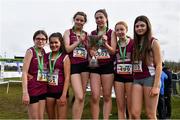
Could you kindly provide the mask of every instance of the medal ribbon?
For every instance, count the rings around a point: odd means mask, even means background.
[[[38,71],[39,69],[42,75],[44,65],[44,61],[43,54],[41,58],[40,57],[38,54],[39,49],[35,47],[34,47],[38,61]]]
[[[61,52],[59,52],[57,53],[53,62],[53,64],[51,60],[52,58],[52,52],[50,52],[49,57],[49,66],[50,74],[51,76],[54,70],[55,64],[57,60],[61,55]]]
[[[126,46],[124,47],[124,51],[122,53],[121,40],[119,38],[118,44],[119,48],[120,58],[122,57],[123,64],[125,62],[126,54]],[[126,41],[127,43],[127,38]]]

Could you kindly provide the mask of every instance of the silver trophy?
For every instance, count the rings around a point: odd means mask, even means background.
[[[95,68],[99,66],[98,61],[95,56],[92,56],[91,60],[89,62],[89,67],[91,68]]]
[[[90,35],[89,37],[88,35],[89,41],[89,48],[94,51],[97,51],[99,47],[99,42],[102,36],[96,35]],[[90,61],[89,62],[89,66],[90,68],[94,68],[99,67],[98,60],[97,60],[95,55],[91,55],[92,57]]]

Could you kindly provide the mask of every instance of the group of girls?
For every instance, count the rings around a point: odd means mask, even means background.
[[[70,77],[70,60],[68,55],[64,52],[63,45],[63,38],[61,34],[59,33],[55,33],[51,34],[49,38],[49,42],[51,50],[51,52],[46,54],[43,48],[47,42],[48,37],[47,36],[46,32],[42,30],[39,30],[34,33],[33,39],[34,41],[34,46],[28,49],[24,58],[23,70],[22,74],[23,96],[23,103],[28,106],[28,110],[29,118],[32,119],[43,119],[45,108],[46,106],[47,110],[48,116],[50,119],[61,118],[66,118],[67,110],[68,106],[67,105],[68,90]]]
[[[82,29],[87,20],[87,15],[83,12],[77,12],[73,17],[74,24],[72,28],[66,30],[63,37],[60,33],[52,33],[49,38],[49,44],[52,52],[46,54],[43,48],[47,42],[48,37],[45,31],[41,30],[37,31],[33,36],[34,46],[28,49],[24,58],[23,72],[22,76],[23,96],[22,100],[24,104],[28,105],[29,118],[31,119],[35,118],[42,119],[46,108],[49,119],[67,118],[68,98],[68,89],[70,82],[72,87],[75,98],[72,108],[72,119],[80,119],[82,116],[86,91],[88,80],[90,81],[91,95],[90,105],[92,117],[94,119],[98,119],[100,110],[99,104],[101,93],[103,97],[103,119],[109,119],[112,107],[112,100],[111,98],[112,86],[114,86],[118,111],[118,118],[123,119],[127,118],[126,113],[126,109],[128,112],[128,118],[140,118],[142,106],[144,101],[147,118],[155,119],[159,92],[161,68],[161,60],[160,47],[158,41],[152,35],[151,25],[148,18],[145,16],[139,16],[135,19],[134,26],[134,35],[133,39],[126,35],[128,30],[128,25],[123,21],[118,22],[115,26],[115,31],[109,28],[108,23],[108,16],[104,8],[96,11],[94,15],[97,27],[90,35]],[[98,46],[97,49],[90,47],[89,35],[100,36],[100,38],[97,42]],[[97,60],[99,66],[93,68],[89,67],[89,62],[94,56]]]

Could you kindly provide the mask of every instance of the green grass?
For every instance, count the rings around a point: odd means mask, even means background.
[[[12,80],[20,80],[22,79],[18,77],[14,77],[12,78],[4,78],[5,81]]]
[[[17,83],[19,84],[10,84],[10,87],[9,92],[7,95],[6,90],[7,85],[6,84],[2,85],[0,85],[0,119],[6,119],[4,118],[8,119],[12,118],[16,119],[25,118],[29,117],[27,115],[27,111],[25,107],[21,103],[21,84]]]
[[[177,81],[176,86],[177,84],[177,91],[180,96],[180,86],[178,85],[180,85]]]
[[[21,84],[19,83],[11,83],[10,86],[9,92],[7,95],[6,90],[7,84],[0,85],[0,119],[26,119],[28,118],[27,113],[27,109],[23,104],[22,106],[21,99],[21,90],[22,92]],[[180,119],[180,113],[179,115],[180,109],[180,97],[174,96],[172,98],[172,119]],[[90,109],[90,104],[89,106],[90,99],[90,95],[91,94],[87,93],[85,102],[84,111],[82,117],[83,118],[87,118],[85,119],[91,118]],[[117,119],[118,115],[117,114],[117,109],[115,99],[113,99],[113,105],[112,112],[110,118],[113,119]],[[72,106],[71,102],[72,96],[72,90],[70,90],[69,105],[68,118],[71,118],[71,110]],[[100,118],[102,118],[102,100],[101,98],[100,107],[101,107]],[[146,118],[144,114],[143,113],[143,118]],[[46,117],[44,118],[47,118],[47,115],[45,115]]]

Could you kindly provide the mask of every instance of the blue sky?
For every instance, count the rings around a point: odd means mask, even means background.
[[[110,28],[114,29],[114,26],[118,21],[123,20],[127,22],[129,27],[128,33],[132,38],[133,34],[133,26],[134,20],[137,16],[142,15],[146,15],[151,20],[153,30],[153,34],[160,42],[163,55],[166,60],[180,61],[180,43],[178,39],[180,39],[180,4],[179,0],[128,0],[124,1],[118,0],[1,0],[0,3],[0,54],[3,57],[23,56],[27,48],[32,47],[33,43],[32,37],[34,32],[39,29],[43,29],[47,31],[48,34],[59,31],[63,34],[65,30],[71,28],[73,24],[72,19],[73,15],[78,11],[84,11],[88,17],[88,21],[84,28],[88,33],[97,27],[96,26],[94,18],[94,14],[96,10],[103,8],[108,12],[109,18],[109,24]]]

